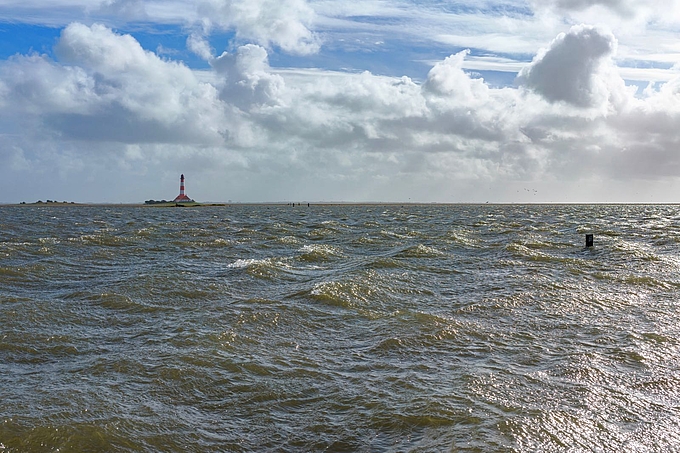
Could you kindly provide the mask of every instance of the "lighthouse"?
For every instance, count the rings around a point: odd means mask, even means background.
[[[191,202],[194,201],[190,199],[185,193],[185,178],[183,174],[182,174],[180,178],[180,194],[172,201],[177,202]]]

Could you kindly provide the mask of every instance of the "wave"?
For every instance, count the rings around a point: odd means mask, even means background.
[[[366,305],[377,289],[370,284],[351,281],[347,282],[333,281],[328,281],[315,284],[313,289],[308,293],[312,298],[330,305],[346,308],[353,308],[359,305]]]
[[[265,258],[263,259],[238,259],[227,266],[228,268],[245,270],[247,274],[257,278],[266,279],[275,279],[284,277],[288,277],[295,274],[285,258]]]
[[[394,258],[438,258],[448,255],[443,252],[432,246],[428,246],[423,244],[418,244],[416,245],[407,247],[396,254]]]
[[[104,233],[97,234],[87,234],[77,237],[67,239],[73,243],[75,242],[90,246],[99,246],[120,247],[132,244],[134,243],[133,238],[126,236]]]
[[[228,267],[233,268],[248,268],[254,266],[263,265],[267,265],[271,263],[271,259],[237,259],[236,261],[228,265]]]
[[[302,247],[299,251],[302,252],[298,259],[309,262],[323,262],[328,261],[334,258],[343,257],[343,252],[339,247],[326,244],[315,244]]]
[[[676,318],[680,285],[679,207],[422,206],[398,207],[374,205],[297,210],[266,206],[233,206],[182,211],[141,208],[63,208],[57,221],[37,210],[2,208],[4,230],[0,232],[0,365],[0,390],[5,418],[0,425],[0,450],[171,451],[191,444],[196,451],[518,451],[608,450],[677,451],[680,443],[677,389],[680,384],[680,332]],[[595,232],[595,247],[584,248],[584,232]]]

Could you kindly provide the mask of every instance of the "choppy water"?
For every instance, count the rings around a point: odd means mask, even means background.
[[[426,206],[238,206],[173,209],[141,207],[0,207],[0,452],[161,451],[354,451],[389,452],[680,451],[680,206]],[[584,234],[595,233],[595,248],[584,248]]]

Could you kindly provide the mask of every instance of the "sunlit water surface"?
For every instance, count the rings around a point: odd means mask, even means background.
[[[655,452],[680,451],[680,206],[296,206],[274,205],[188,208],[51,206],[0,207],[0,452],[206,451],[524,452],[547,451]],[[584,248],[585,233],[595,234],[595,247]]]

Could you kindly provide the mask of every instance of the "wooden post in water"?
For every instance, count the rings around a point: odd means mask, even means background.
[[[585,239],[586,243],[586,247],[592,247],[593,245],[593,239],[594,235],[592,234],[586,234]]]

